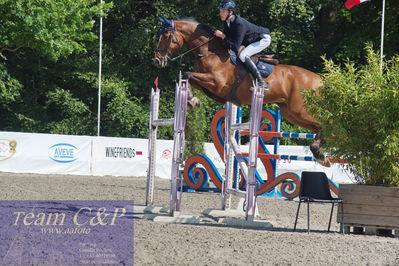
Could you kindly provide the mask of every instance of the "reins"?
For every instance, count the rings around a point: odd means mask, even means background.
[[[173,62],[174,61],[178,59],[180,59],[190,52],[191,52],[203,46],[211,41],[216,37],[214,36],[213,36],[205,42],[191,49],[190,49],[187,51],[169,60]]]

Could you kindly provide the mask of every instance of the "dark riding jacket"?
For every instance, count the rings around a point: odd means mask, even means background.
[[[257,41],[261,40],[264,34],[270,34],[270,30],[264,27],[258,26],[235,14],[233,19],[230,23],[230,26],[228,26],[227,22],[224,22],[224,28],[223,33],[227,36],[223,41],[226,47],[238,53],[239,48],[241,45],[246,46]]]

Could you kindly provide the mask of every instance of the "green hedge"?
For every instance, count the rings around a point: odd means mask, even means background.
[[[323,77],[324,85],[320,88],[318,96],[311,92],[306,94],[307,105],[311,112],[322,124],[324,135],[326,139],[325,149],[333,156],[348,160],[358,183],[399,185],[399,56],[394,57],[380,65],[379,56],[371,47],[367,47],[367,64],[357,67],[350,63],[338,65],[331,61],[325,60],[325,73]]]

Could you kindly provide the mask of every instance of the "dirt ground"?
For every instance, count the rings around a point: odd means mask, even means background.
[[[305,205],[301,210],[296,233],[292,231],[298,202],[283,199],[260,197],[258,203],[261,218],[273,223],[273,228],[261,229],[247,229],[223,225],[213,220],[197,225],[159,223],[144,219],[139,215],[135,216],[134,227],[134,265],[399,265],[399,238],[350,234],[345,236],[338,232],[339,226],[336,222],[336,212],[333,217],[332,232],[327,233],[330,205],[311,204],[311,233],[307,234],[306,211]],[[0,173],[1,200],[134,200],[135,204],[141,205],[145,204],[145,177],[112,177],[22,174]],[[182,214],[199,214],[206,208],[220,208],[220,195],[216,193],[183,193]],[[169,181],[156,178],[155,204],[159,206],[168,206]]]

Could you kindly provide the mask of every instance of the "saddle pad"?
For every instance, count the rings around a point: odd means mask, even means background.
[[[260,61],[257,63],[257,67],[262,77],[267,77],[272,73],[274,69],[274,65]],[[237,57],[235,52],[231,50],[229,50],[229,53],[231,61],[239,68],[247,70],[247,69],[245,66],[238,57]]]

